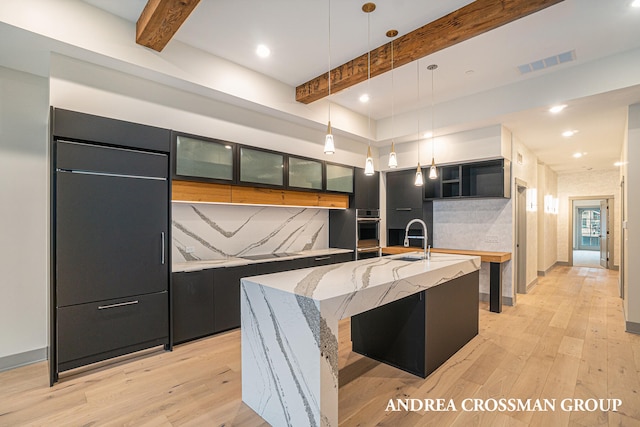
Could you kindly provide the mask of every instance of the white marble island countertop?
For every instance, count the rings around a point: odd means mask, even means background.
[[[479,256],[432,254],[430,260],[406,261],[405,254],[308,268],[241,279],[242,389],[243,401],[272,425],[297,425],[338,426],[338,323],[340,319],[352,316],[437,286],[445,286],[450,281],[480,270],[481,260]]]
[[[447,254],[432,254],[430,260],[408,261],[404,258],[421,257],[421,251],[407,254],[367,259],[351,262],[289,271],[246,278],[243,281],[304,297],[323,304],[323,311],[333,306],[332,315],[342,319],[429,288],[480,269],[481,261],[479,256],[471,256]]]

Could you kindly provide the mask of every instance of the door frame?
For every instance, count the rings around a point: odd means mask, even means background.
[[[527,226],[527,216],[526,201],[528,186],[526,182],[516,178],[515,181],[515,218],[514,249],[515,258],[514,261],[514,301],[515,303],[515,297],[518,293],[527,294],[527,280],[526,276],[527,258],[527,236],[526,232]],[[524,206],[521,206],[521,197],[524,197]]]
[[[614,203],[615,199],[614,195],[596,195],[594,196],[574,196],[568,198],[568,233],[567,237],[568,247],[568,266],[573,266],[573,241],[575,224],[574,211],[575,210],[574,201],[579,200],[608,200],[609,210],[608,214],[610,218],[607,219],[610,227],[614,223],[611,218],[614,218]],[[609,262],[609,269],[613,269],[613,264],[615,249],[615,242],[614,233],[613,231],[609,233],[608,243],[610,264]]]

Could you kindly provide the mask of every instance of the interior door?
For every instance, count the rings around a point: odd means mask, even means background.
[[[604,268],[609,268],[609,228],[608,224],[609,218],[609,209],[608,200],[600,200],[600,265]]]

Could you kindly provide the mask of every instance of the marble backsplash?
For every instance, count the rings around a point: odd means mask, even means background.
[[[305,250],[328,248],[329,234],[328,228],[329,218],[328,210],[322,209],[204,204],[172,203],[172,252],[173,262],[224,259],[228,257],[288,252],[297,252]]]

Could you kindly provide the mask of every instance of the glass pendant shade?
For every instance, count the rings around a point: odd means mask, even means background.
[[[419,162],[416,171],[414,186],[422,186],[424,183],[423,177],[420,165],[420,163]]]
[[[430,167],[429,176],[429,178],[433,180],[438,178],[437,169],[436,167],[434,158],[432,158],[432,163]]]
[[[366,159],[364,173],[368,176],[372,176],[374,173],[374,168],[372,155],[370,146],[369,148],[368,146],[367,154],[367,158]]]
[[[395,150],[394,142],[392,140],[391,150],[389,154],[388,167],[392,169],[398,168],[397,167],[398,163],[397,162],[397,156]]]
[[[334,154],[335,152],[335,148],[333,136],[331,132],[331,125],[329,120],[328,125],[328,127],[327,134],[325,138],[324,153],[327,154]]]

